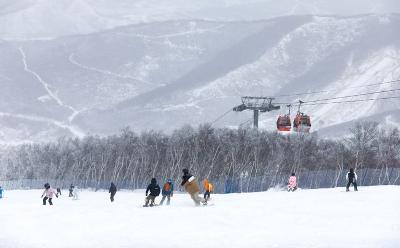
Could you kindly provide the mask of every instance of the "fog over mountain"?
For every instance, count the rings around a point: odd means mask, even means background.
[[[400,79],[400,1],[341,0],[336,1],[304,0],[261,1],[257,0],[193,1],[173,0],[169,1],[53,0],[0,0],[0,143],[7,144],[53,140],[60,136],[83,137],[87,134],[112,135],[128,125],[135,130],[157,129],[167,132],[186,124],[196,125],[213,121],[239,103],[242,95],[276,96],[300,92],[325,91],[316,95],[277,97],[277,102],[291,102],[340,97],[375,91],[388,91],[345,100],[371,99],[397,96],[400,83],[385,84],[362,87],[371,84]],[[311,116],[313,124],[312,130],[328,136],[342,135],[355,120],[369,119],[396,126],[400,123],[399,98],[348,103],[304,106],[303,110]],[[251,119],[252,112],[231,113],[213,124],[217,127],[237,127]],[[261,114],[259,127],[274,130],[276,117],[287,110]]]

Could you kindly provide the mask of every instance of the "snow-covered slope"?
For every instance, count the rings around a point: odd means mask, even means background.
[[[299,1],[285,0],[276,5],[269,1],[202,1],[195,4],[178,0],[166,3],[162,1],[100,1],[84,0],[68,1],[30,0],[0,1],[0,68],[0,144],[53,139],[62,136],[83,136],[88,133],[101,135],[114,133],[129,125],[135,130],[158,129],[169,131],[188,123],[195,125],[205,122],[211,122],[223,113],[239,104],[241,95],[278,95],[317,90],[325,90],[326,94],[302,96],[301,101],[337,97],[378,90],[377,87],[358,87],[365,85],[399,78],[400,36],[398,29],[400,22],[399,7],[396,1],[337,1],[307,0]],[[368,118],[398,125],[398,98],[392,100],[322,106],[307,106],[304,111],[312,116],[313,130],[328,133],[356,120]],[[251,112],[235,113],[231,112],[214,125],[236,127],[251,118]],[[260,127],[273,130],[276,116],[282,112],[261,114]],[[277,98],[277,102],[296,102],[297,97]],[[379,89],[397,89],[399,84],[384,84]],[[364,97],[394,96],[395,92]]]
[[[382,0],[378,2],[373,0],[337,0],[333,2],[328,0],[282,0],[278,3],[270,0],[208,0],[198,1],[176,0],[163,1],[157,0],[69,0],[0,0],[0,39],[46,39],[75,34],[85,34],[131,24],[148,23],[160,21],[201,19],[225,21],[244,20],[258,20],[289,15],[353,15],[371,13],[400,13],[400,6],[396,0]]]
[[[344,188],[309,190],[302,190],[292,193],[281,191],[272,191],[257,193],[218,195],[212,195],[212,206],[202,207],[195,207],[187,194],[175,194],[169,206],[142,208],[145,192],[117,192],[114,203],[109,203],[108,192],[82,192],[78,201],[74,201],[66,196],[67,192],[59,198],[54,199],[54,206],[42,206],[40,196],[42,192],[37,190],[5,191],[5,199],[0,199],[0,217],[2,229],[0,233],[0,247],[21,247],[28,248],[61,247],[189,247],[197,248],[204,247],[283,247],[287,248],[304,247],[329,247],[333,248],[354,247],[373,248],[377,247],[394,248],[400,246],[399,203],[400,186],[378,186],[376,187],[360,187],[358,192],[345,192]]]
[[[398,84],[387,84],[380,87],[356,88],[362,85],[381,82],[400,78],[399,55],[400,36],[396,31],[400,19],[398,15],[380,16],[371,15],[347,18],[321,17],[291,17],[279,18],[265,24],[265,28],[234,45],[218,53],[211,59],[169,84],[123,102],[108,110],[92,111],[78,120],[91,127],[92,119],[101,121],[99,132],[105,131],[108,125],[115,125],[122,120],[140,129],[144,127],[162,129],[166,127],[174,128],[188,122],[196,124],[206,121],[212,121],[227,110],[240,103],[240,95],[267,95],[271,96],[317,90],[327,91],[325,94],[302,96],[303,101],[343,96],[379,90],[398,88]],[[313,117],[313,131],[385,112],[396,110],[399,103],[398,99],[382,102],[374,101],[350,104],[318,106],[309,106],[303,109]],[[216,123],[216,126],[235,126],[251,118],[251,113],[232,113]],[[273,129],[278,112],[262,114],[260,127]],[[297,97],[282,97],[277,99],[278,102],[295,102]],[[392,96],[395,92],[391,94],[372,95],[372,97]],[[370,94],[361,99],[371,98]]]

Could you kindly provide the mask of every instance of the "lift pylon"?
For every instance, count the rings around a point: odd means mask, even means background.
[[[257,97],[245,96],[241,98],[242,102],[243,103],[233,108],[233,111],[240,112],[241,112],[245,110],[252,110],[253,112],[253,126],[254,128],[258,128],[258,124],[259,114],[261,112],[269,112],[271,111],[280,109],[280,106],[276,106],[272,104],[273,99],[275,98],[267,97]]]

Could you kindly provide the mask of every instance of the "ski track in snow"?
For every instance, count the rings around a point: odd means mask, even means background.
[[[68,125],[63,122],[48,118],[36,116],[20,114],[15,114],[3,112],[0,112],[0,117],[9,117],[23,119],[38,122],[44,122],[49,123],[58,127],[69,130],[70,132],[80,138],[82,138],[86,135],[79,128],[69,125]]]
[[[22,61],[24,66],[24,70],[31,74],[35,76],[35,77],[41,84],[47,93],[59,106],[64,107],[72,111],[72,113],[67,120],[71,123],[73,120],[82,110],[77,110],[73,107],[64,103],[59,97],[56,92],[55,92],[50,88],[54,87],[52,86],[42,79],[39,74],[29,68],[26,58],[26,55],[22,47],[18,47],[22,57]]]
[[[116,73],[110,71],[104,70],[89,66],[84,65],[80,63],[74,59],[74,54],[72,53],[68,58],[71,63],[83,69],[87,70],[92,71],[106,75],[119,78],[132,80],[141,82],[146,84],[153,85],[158,85],[154,83],[153,83],[137,78],[129,76]]]

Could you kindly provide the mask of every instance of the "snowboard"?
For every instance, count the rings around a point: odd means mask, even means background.
[[[149,208],[153,207],[162,206],[158,204],[153,204],[155,205],[150,206],[152,205],[145,206],[147,205],[143,205],[142,207]]]

